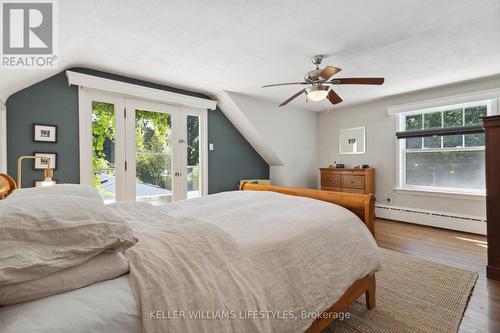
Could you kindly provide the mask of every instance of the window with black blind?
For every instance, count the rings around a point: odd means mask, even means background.
[[[490,104],[486,101],[401,113],[400,118],[400,129],[397,133],[400,150],[400,187],[414,189],[450,191],[459,192],[484,192],[485,186],[484,141],[484,131],[482,127],[482,118],[489,113]]]

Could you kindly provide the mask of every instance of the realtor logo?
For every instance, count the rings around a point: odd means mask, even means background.
[[[55,67],[55,63],[57,59],[55,52],[55,42],[56,32],[55,25],[56,21],[55,10],[55,3],[51,0],[26,2],[12,1],[4,1],[1,2],[2,14],[2,53],[1,66],[4,68],[40,68]]]

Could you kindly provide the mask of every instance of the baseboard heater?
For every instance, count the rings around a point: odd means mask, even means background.
[[[375,210],[376,216],[380,218],[430,226],[454,230],[479,234],[486,235],[486,219],[482,217],[454,214],[410,208],[400,207],[376,203],[375,206]]]

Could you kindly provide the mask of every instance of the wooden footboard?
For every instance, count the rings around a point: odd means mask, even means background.
[[[283,187],[248,183],[242,183],[239,190],[270,191],[290,195],[305,197],[333,203],[344,207],[354,212],[357,216],[361,218],[369,230],[374,236],[374,197],[371,193],[369,195],[308,189]],[[370,274],[354,282],[332,306],[322,313],[320,317],[314,321],[305,333],[321,333],[333,321],[337,318],[339,313],[347,311],[352,304],[361,296],[365,293],[367,308],[372,309],[375,305],[375,293],[376,289],[375,274]]]
[[[249,183],[242,183],[239,190],[270,191],[290,195],[305,197],[333,203],[344,207],[354,212],[357,216],[361,218],[369,230],[374,235],[374,194],[358,194],[310,189],[284,187],[269,185],[265,185]]]
[[[375,294],[376,290],[375,275],[373,274],[364,277],[354,282],[344,293],[335,304],[334,304],[328,309],[322,313],[321,317],[315,320],[305,332],[306,333],[320,333],[325,329],[337,318],[339,313],[346,312],[353,303],[361,296],[365,293],[367,309],[372,309],[375,305]]]

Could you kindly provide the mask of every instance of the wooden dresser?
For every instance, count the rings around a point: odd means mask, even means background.
[[[483,118],[483,123],[485,131],[485,160],[486,182],[486,204],[488,255],[487,277],[496,280],[500,280],[500,188],[500,155],[498,152],[500,145],[500,116],[490,116]]]
[[[330,191],[355,193],[366,194],[375,194],[375,182],[374,175],[375,169],[371,168],[363,169],[328,168],[327,168],[320,168],[321,176],[321,189]]]

